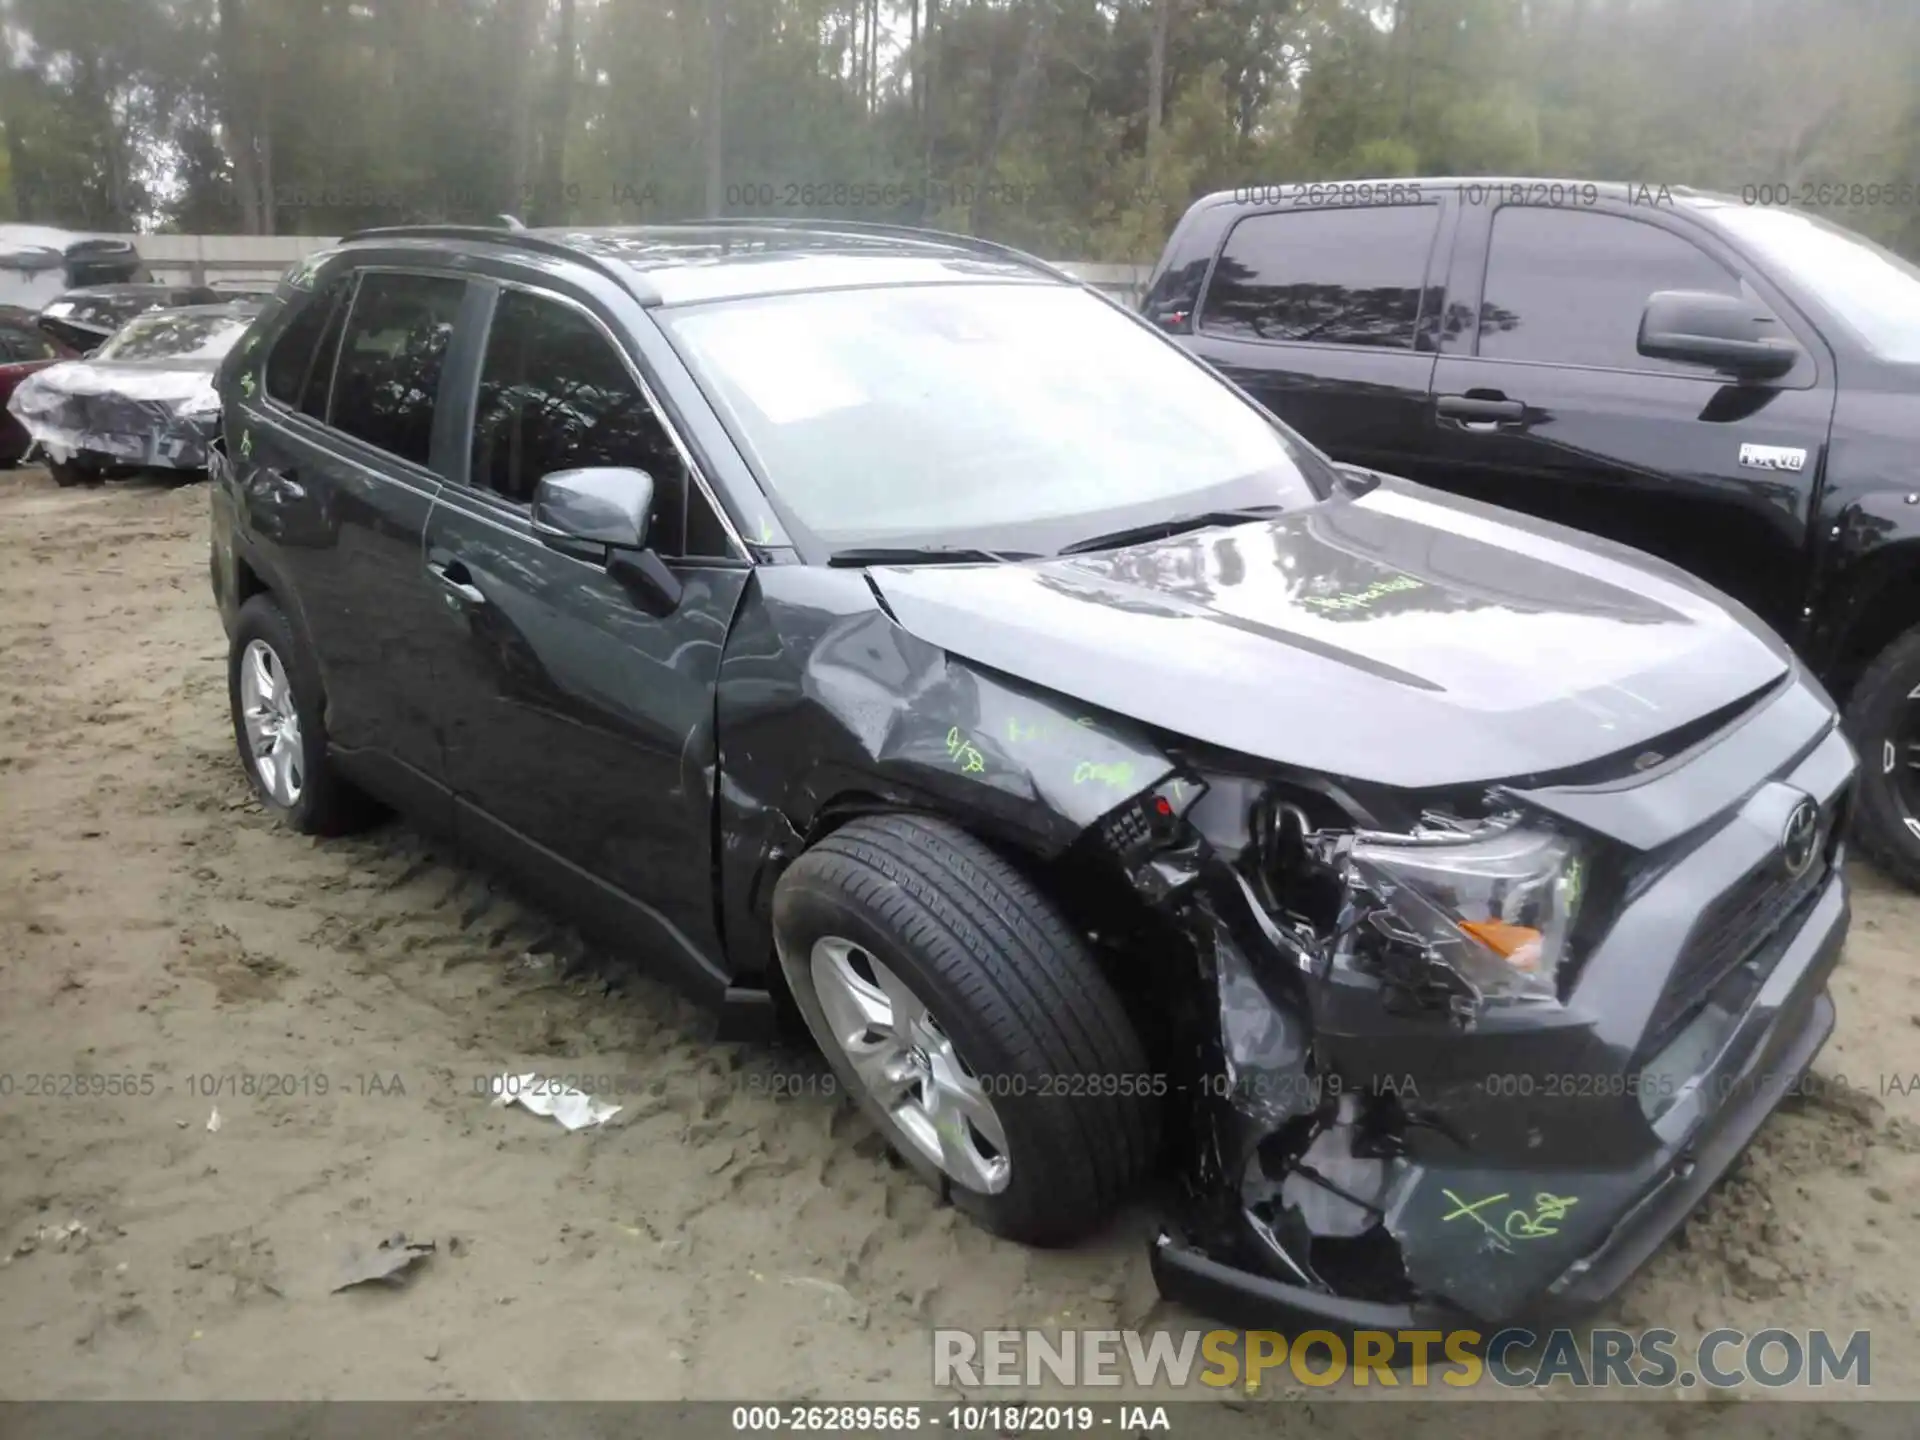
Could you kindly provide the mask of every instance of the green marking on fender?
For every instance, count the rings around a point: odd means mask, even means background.
[[[1131,788],[1133,784],[1134,768],[1132,762],[1120,762],[1101,764],[1084,760],[1073,771],[1073,784],[1099,783],[1122,789]]]

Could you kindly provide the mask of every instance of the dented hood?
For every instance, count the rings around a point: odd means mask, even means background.
[[[902,627],[951,653],[1163,729],[1232,751],[1325,773],[1411,789],[1541,775],[1637,748],[1783,678],[1793,661],[1783,643],[1731,601],[1657,560],[1568,530],[1389,479],[1359,499],[1337,498],[1293,515],[1106,551],[1016,564],[874,568],[871,578]]]

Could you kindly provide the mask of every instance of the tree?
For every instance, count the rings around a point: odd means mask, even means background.
[[[408,219],[485,220],[507,209],[543,224],[687,216],[737,209],[938,222],[1061,254],[1148,259],[1195,194],[1239,183],[1431,173],[1539,173],[1712,186],[1841,182],[1837,219],[1910,250],[1920,248],[1920,109],[1909,79],[1920,62],[1920,7],[1909,0],[1154,0],[321,0],[1,0],[0,112],[11,214],[96,229],[143,225],[320,233]]]

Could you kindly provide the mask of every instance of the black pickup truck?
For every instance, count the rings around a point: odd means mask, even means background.
[[[1666,558],[1743,602],[1785,637],[1840,701],[1863,760],[1856,829],[1864,846],[1892,875],[1920,887],[1920,269],[1851,232],[1807,213],[1674,187],[1508,179],[1409,179],[1246,188],[1203,197],[1180,220],[1148,285],[1143,312],[1334,458],[1576,526]]]

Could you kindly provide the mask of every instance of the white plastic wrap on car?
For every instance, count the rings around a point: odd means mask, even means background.
[[[207,446],[219,428],[219,403],[211,372],[195,367],[144,369],[72,360],[48,367],[23,379],[9,400],[8,409],[45,453],[61,463],[83,453],[130,466],[199,469],[207,465]]]

